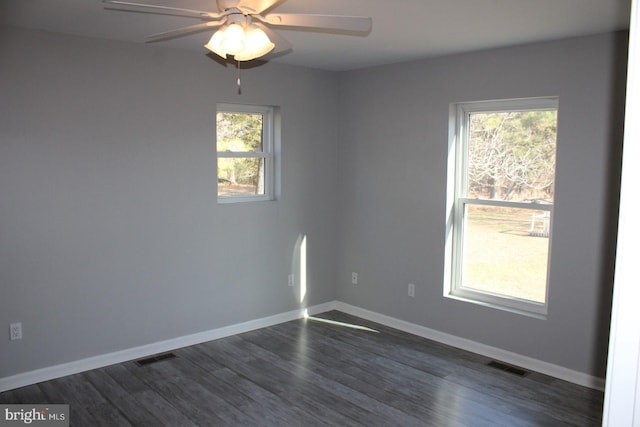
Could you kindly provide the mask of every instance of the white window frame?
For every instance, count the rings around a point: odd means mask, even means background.
[[[467,144],[469,116],[473,113],[544,110],[558,110],[559,102],[557,97],[532,98],[456,103],[450,105],[449,141],[447,192],[446,250],[445,259],[444,296],[456,299],[539,318],[546,318],[548,307],[550,262],[551,258],[551,242],[553,218],[553,205],[469,198],[465,197],[466,193]],[[528,209],[549,212],[549,242],[545,298],[543,303],[464,288],[462,284],[462,262],[464,227],[464,214],[466,205],[479,205]]]
[[[230,196],[222,196],[218,194],[217,198],[218,202],[223,204],[232,203],[274,200],[275,176],[274,156],[275,134],[275,107],[271,106],[265,106],[234,104],[222,104],[217,104],[217,113],[221,112],[226,113],[234,113],[261,114],[263,118],[262,145],[262,151],[234,152],[217,150],[217,125],[216,128],[216,192],[218,187],[217,182],[218,175],[217,166],[219,158],[260,158],[264,160],[264,194],[254,195]]]

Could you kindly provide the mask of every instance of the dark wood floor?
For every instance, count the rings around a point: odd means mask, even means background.
[[[0,403],[65,403],[70,405],[72,425],[81,426],[327,426],[565,426],[600,426],[603,393],[535,373],[522,377],[488,366],[488,359],[332,310],[317,317],[373,328],[377,333],[311,319],[294,321],[174,351],[176,357],[143,366],[129,362],[45,382],[0,394]]]

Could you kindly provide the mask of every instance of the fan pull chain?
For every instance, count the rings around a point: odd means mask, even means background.
[[[239,95],[242,93],[241,82],[241,72],[240,61],[237,61],[237,79],[238,93]]]

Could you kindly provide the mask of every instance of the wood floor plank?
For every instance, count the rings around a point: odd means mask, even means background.
[[[96,388],[109,403],[104,405],[100,410],[100,414],[106,414],[104,407],[109,405],[118,410],[125,418],[129,424],[137,426],[157,426],[162,422],[152,413],[147,410],[136,400],[135,395],[130,393],[119,383],[108,374],[106,369],[97,369],[84,373],[84,377]],[[100,415],[100,419],[105,416]]]
[[[383,399],[377,400],[366,393],[343,385],[326,377],[318,374],[308,367],[306,363],[300,364],[285,360],[269,352],[261,351],[257,346],[247,347],[254,354],[263,359],[262,365],[267,364],[271,366],[270,370],[277,369],[283,372],[289,372],[301,381],[311,382],[316,386],[327,392],[331,393],[339,397],[342,401],[346,401],[350,405],[356,405],[362,408],[366,408],[369,412],[374,414],[374,418],[379,422],[386,419],[387,420],[401,423],[403,425],[421,425],[420,421],[412,415],[401,412],[386,404]]]
[[[307,414],[296,407],[288,404],[282,398],[268,390],[261,387],[252,381],[238,374],[230,369],[226,369],[214,372],[214,376],[230,385],[233,385],[244,393],[252,398],[250,402],[238,408],[245,413],[261,425],[279,426],[296,425],[308,425],[317,426],[326,424]]]
[[[145,377],[150,387],[166,399],[171,401],[175,407],[199,425],[238,425],[247,423],[251,421],[219,394],[215,393],[208,387],[209,383],[201,380],[207,376],[207,371],[185,359],[178,358],[168,360],[149,366],[137,367],[138,371],[151,371],[151,375],[147,372]],[[168,382],[166,378],[173,378]],[[131,367],[132,371],[137,368]]]
[[[141,366],[131,361],[0,393],[0,403],[65,403],[70,405],[72,426],[356,426],[506,426],[581,426],[598,426],[601,422],[603,393],[536,373],[521,377],[487,366],[488,358],[419,337],[337,311],[332,311],[307,319],[301,319],[177,350],[174,357]]]
[[[133,364],[130,362],[108,366],[101,369],[114,381],[118,383],[123,390],[132,395],[146,391],[148,387],[146,383],[136,376],[131,374],[127,366]]]
[[[370,370],[376,372],[381,381],[389,381],[396,392],[391,404],[397,405],[404,410],[418,411],[418,409],[411,409],[406,406],[409,402],[425,407],[430,411],[440,415],[444,415],[446,419],[454,419],[462,425],[472,422],[477,425],[502,425],[506,426],[525,425],[552,425],[554,421],[543,412],[538,412],[539,417],[533,422],[520,409],[518,418],[511,415],[515,407],[514,403],[460,385],[450,381],[402,364],[381,357],[377,357],[366,361],[357,361],[363,370]],[[400,389],[394,388],[397,383],[408,385]],[[397,394],[403,398],[394,398]],[[466,410],[460,411],[461,406]]]
[[[8,393],[0,394],[0,403],[7,404],[20,404],[29,403],[36,404],[40,402],[47,402],[48,399],[37,384],[31,385],[15,389]],[[58,403],[63,403],[62,400]]]
[[[182,413],[172,405],[176,401],[172,398],[166,399],[155,391],[150,389],[136,394],[136,401],[147,411],[151,412],[155,418],[161,420],[161,425],[171,426],[190,427],[197,426],[197,424],[190,420],[188,416]]]
[[[118,408],[107,402],[104,403],[86,408],[86,410],[89,418],[93,420],[100,420],[95,425],[107,427],[130,427],[134,426]],[[75,423],[73,424],[80,425]]]

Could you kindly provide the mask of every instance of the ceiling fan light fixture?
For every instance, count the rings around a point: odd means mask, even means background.
[[[272,50],[276,46],[274,44],[263,30],[252,24],[250,24],[245,29],[245,50],[234,55],[234,59],[241,61],[248,61],[263,56]]]
[[[209,42],[205,46],[205,47],[225,59],[229,55],[234,55],[245,50],[245,36],[243,27],[238,24],[230,24],[223,27],[214,33]]]
[[[265,32],[254,24],[250,24],[243,26],[233,23],[223,27],[214,33],[210,40],[205,46],[209,50],[226,59],[228,55],[232,55],[236,61],[248,61],[264,55],[273,49],[275,45],[269,38]]]
[[[234,55],[241,52],[245,49],[245,34],[244,30],[242,26],[238,24],[232,23],[225,28],[223,37],[221,41],[221,45],[224,50],[229,54]]]
[[[223,58],[226,58],[227,53],[222,46],[222,40],[224,36],[224,30],[217,30],[213,35],[209,41],[204,47],[218,55]]]

